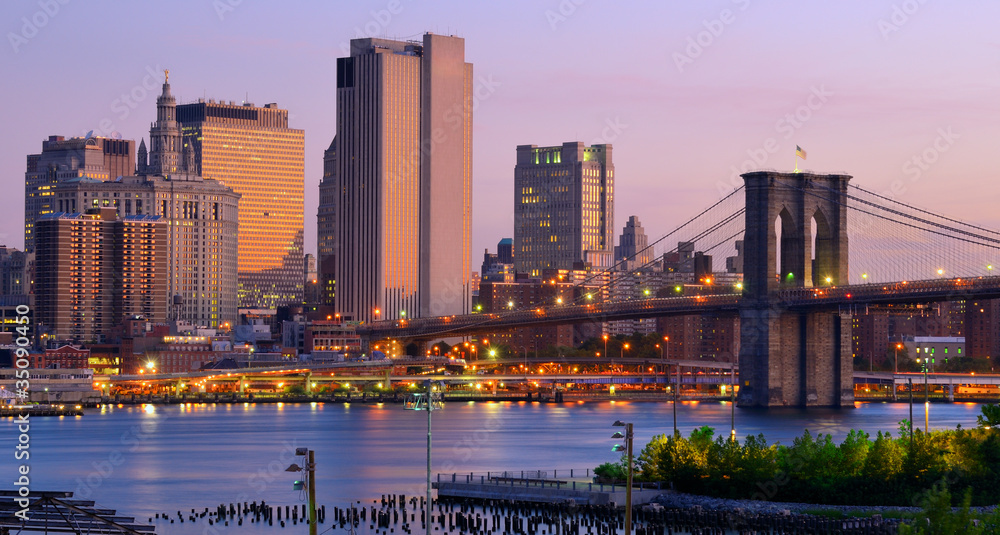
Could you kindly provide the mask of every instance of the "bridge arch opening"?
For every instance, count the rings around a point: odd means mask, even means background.
[[[834,239],[829,221],[822,209],[818,208],[811,218],[812,246],[812,286],[830,286],[838,283],[834,259]]]
[[[775,258],[777,275],[780,285],[801,285],[802,275],[801,268],[796,261],[796,257],[801,257],[802,244],[796,238],[796,227],[793,217],[787,208],[783,207],[774,221],[775,243],[776,247]]]

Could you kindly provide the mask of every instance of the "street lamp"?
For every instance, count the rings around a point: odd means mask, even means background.
[[[431,535],[431,519],[432,507],[431,502],[432,496],[431,471],[432,467],[431,460],[432,436],[432,411],[443,409],[443,401],[435,400],[433,384],[431,380],[427,380],[426,385],[427,391],[425,396],[418,393],[412,394],[404,405],[404,409],[415,410],[427,410],[427,457],[425,526],[427,535]],[[314,532],[309,535],[315,535]]]
[[[607,357],[608,353],[607,348],[608,338],[609,338],[607,334],[603,334],[602,339],[603,337],[604,343],[604,353]]]
[[[309,535],[317,535],[316,505],[315,498],[315,470],[314,451],[307,448],[296,448],[296,455],[305,457],[305,466],[301,467],[294,463],[285,470],[288,472],[306,472],[306,478],[305,485],[308,490],[309,528]],[[295,486],[295,490],[301,490],[302,482],[296,481]]]
[[[898,374],[898,353],[901,348],[902,350],[902,344],[898,342],[895,346],[894,363],[894,374]]]
[[[611,451],[626,451],[627,459],[627,477],[626,500],[625,533],[630,535],[632,522],[632,494],[633,472],[633,424],[618,420],[613,423],[613,427],[625,427],[625,433],[623,434],[619,431],[615,432],[611,437],[617,439],[625,438],[625,445],[616,444]]]

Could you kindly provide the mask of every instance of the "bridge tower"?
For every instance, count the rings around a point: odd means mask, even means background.
[[[848,248],[846,194],[851,176],[761,171],[744,174],[746,196],[743,299],[740,310],[741,328],[739,405],[743,407],[816,406],[853,406],[853,373],[850,313],[838,310],[796,310],[783,308],[778,292],[793,288],[834,286],[848,283]]]

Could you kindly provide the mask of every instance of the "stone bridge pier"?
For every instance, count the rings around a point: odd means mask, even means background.
[[[848,312],[835,310],[794,310],[783,307],[779,294],[782,289],[833,286],[848,284],[848,251],[846,193],[850,176],[762,171],[744,174],[746,197],[743,299],[740,306],[741,343],[739,359],[740,373],[739,407],[853,407],[852,317]]]

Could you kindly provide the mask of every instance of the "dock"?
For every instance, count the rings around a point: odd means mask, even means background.
[[[594,481],[593,471],[589,469],[565,469],[546,471],[541,470],[454,474],[438,474],[432,486],[437,489],[439,498],[467,498],[487,500],[503,500],[540,503],[574,503],[580,505],[624,505],[626,501],[626,485],[618,483],[599,483]],[[644,505],[667,490],[656,484],[644,487],[636,482],[632,490],[632,505]]]

